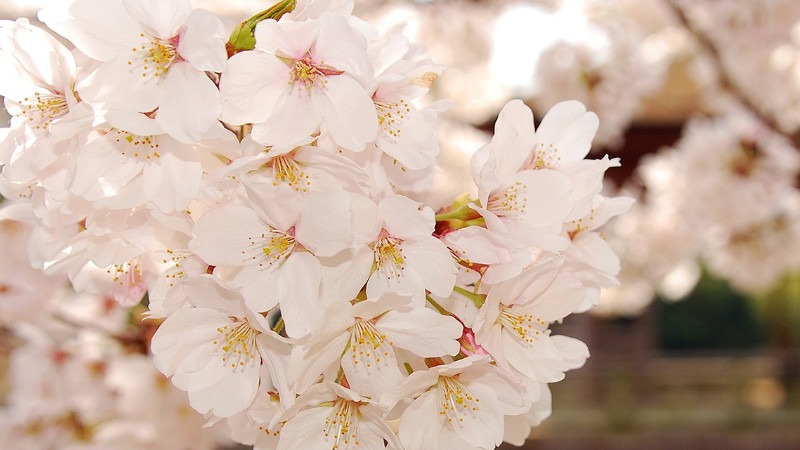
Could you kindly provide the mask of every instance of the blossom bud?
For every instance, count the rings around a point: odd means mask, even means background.
[[[278,20],[285,14],[293,11],[296,5],[296,0],[282,0],[271,7],[253,16],[239,24],[233,31],[226,45],[226,49],[229,57],[240,52],[254,49],[255,45],[255,39],[254,35],[255,29],[258,23],[264,20],[271,19]]]

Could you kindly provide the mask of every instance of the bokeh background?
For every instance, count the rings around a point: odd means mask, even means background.
[[[555,102],[578,98],[601,117],[593,155],[619,157],[623,167],[608,171],[607,191],[637,197],[635,209],[607,226],[606,237],[621,256],[620,286],[606,292],[596,311],[572,316],[556,329],[585,341],[593,353],[587,365],[553,386],[553,416],[534,430],[525,449],[674,449],[800,449],[800,202],[797,190],[800,156],[800,3],[795,0],[707,0],[703,2],[668,0],[358,0],[354,13],[384,30],[396,29],[427,49],[434,61],[447,67],[425,102],[452,99],[438,131],[442,143],[441,172],[435,191],[420,197],[435,207],[467,189],[469,155],[489,139],[499,110],[511,98],[521,98],[535,110],[537,121]],[[223,16],[230,27],[271,3],[257,0],[196,0],[195,4]],[[0,6],[0,18],[31,17],[46,1],[4,0]],[[15,344],[7,334],[0,332],[0,396],[6,392],[7,356]]]

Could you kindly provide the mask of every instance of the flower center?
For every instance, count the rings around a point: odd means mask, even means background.
[[[308,54],[304,58],[298,59],[282,58],[290,67],[290,77],[289,84],[294,86],[297,82],[304,84],[308,90],[315,85],[324,88],[327,83],[326,77],[330,75],[339,75],[345,72],[333,68],[323,63],[314,63]]]
[[[184,267],[184,262],[189,254],[188,252],[177,251],[170,249],[166,249],[161,262],[169,266],[164,270],[163,275],[166,279],[170,287],[174,287],[174,283],[178,280],[184,278],[185,274]]]
[[[151,77],[156,78],[163,77],[167,72],[172,63],[179,59],[176,46],[178,37],[167,40],[154,37],[150,37],[146,42],[138,47],[132,47],[133,57],[127,62],[129,66],[141,70],[141,76],[145,78]],[[147,38],[144,33],[140,33],[140,37]]]
[[[296,240],[291,234],[275,229],[269,231],[256,236],[247,237],[250,243],[249,247],[250,251],[242,250],[242,254],[258,264],[259,267],[267,268],[286,259],[296,247]]]
[[[539,317],[535,317],[529,313],[515,310],[510,307],[501,305],[500,310],[500,314],[497,320],[501,325],[512,332],[523,342],[528,343],[532,343],[535,337],[541,334],[549,325]]]
[[[438,400],[439,404],[438,407],[440,418],[450,424],[457,426],[463,426],[465,417],[471,416],[477,414],[479,407],[480,399],[475,396],[456,378],[440,376],[437,383]]]
[[[558,148],[554,147],[552,143],[546,146],[541,143],[537,143],[532,152],[528,162],[522,167],[525,169],[539,170],[540,169],[551,169],[555,167],[561,159]]]
[[[361,365],[367,368],[371,368],[375,365],[382,363],[386,363],[392,351],[393,341],[386,342],[386,336],[380,333],[371,322],[364,320],[357,320],[351,329],[350,350],[354,365]]]
[[[251,327],[247,321],[245,320],[228,325],[216,328],[219,335],[217,339],[212,342],[217,345],[217,349],[221,354],[221,360],[224,365],[228,365],[233,369],[260,364],[260,359],[256,360],[257,351],[256,338],[261,332]]]
[[[130,261],[120,264],[115,264],[105,270],[106,272],[113,277],[111,281],[120,286],[128,286],[134,289],[139,284],[143,283],[142,271],[140,265],[135,261]]]
[[[388,279],[394,278],[398,278],[403,274],[405,258],[402,253],[401,240],[389,236],[384,236],[374,243],[374,260],[377,270],[381,271]]]
[[[324,437],[326,441],[333,441],[332,449],[350,448],[351,443],[354,445],[359,445],[358,434],[358,406],[355,402],[349,401],[339,397],[334,402],[330,412],[324,423]]]
[[[398,138],[401,131],[401,127],[407,118],[405,114],[410,112],[409,104],[402,99],[395,103],[388,103],[380,101],[374,101],[375,107],[377,112],[379,125],[389,140],[393,141]]]
[[[123,130],[113,129],[110,132],[115,140],[123,148],[120,151],[121,155],[138,159],[142,161],[146,161],[160,158],[162,155],[158,152],[159,146],[156,136],[141,136],[133,134]]]
[[[19,104],[21,112],[16,115],[26,118],[30,126],[35,129],[45,129],[55,119],[64,115],[68,112],[68,104],[64,95],[49,92],[43,94],[35,91],[33,97],[25,97]]]
[[[268,165],[271,165],[273,169],[273,185],[276,186],[280,183],[285,183],[298,192],[306,192],[310,186],[311,182],[310,178],[303,170],[299,163],[290,156],[286,155],[280,155],[272,159]]]
[[[499,216],[511,216],[525,214],[527,203],[527,199],[526,195],[527,185],[520,182],[515,182],[514,184],[498,189],[491,194],[488,199],[487,209]]]

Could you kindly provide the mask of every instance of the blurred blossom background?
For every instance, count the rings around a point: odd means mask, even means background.
[[[447,67],[424,101],[453,100],[439,127],[441,173],[430,193],[419,197],[436,209],[468,189],[470,154],[489,140],[498,112],[509,99],[520,98],[533,108],[538,119],[557,102],[577,98],[600,116],[600,127],[594,142],[593,155],[621,157],[622,167],[610,170],[606,191],[636,197],[635,208],[606,227],[605,237],[621,257],[620,286],[605,291],[599,307],[588,313],[570,316],[560,330],[585,341],[593,353],[587,365],[553,386],[553,416],[534,429],[526,449],[800,448],[800,137],[800,3],[796,0],[526,0],[357,0],[354,13],[383,30],[396,29],[427,50],[433,61]],[[0,397],[7,406],[24,373],[36,372],[24,358],[8,358],[20,343],[0,331]],[[258,0],[194,0],[194,5],[221,15],[229,28],[272,3]],[[4,0],[0,5],[0,18],[34,17],[46,1]],[[7,295],[7,284],[20,282],[18,273],[5,266],[0,271],[0,305],[21,307],[22,299]],[[12,226],[4,226],[0,238],[3,253],[15,252]],[[125,369],[115,366],[116,382],[123,383]],[[3,255],[0,265],[14,263],[11,257]]]

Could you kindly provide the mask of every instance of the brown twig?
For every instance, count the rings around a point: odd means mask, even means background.
[[[777,134],[783,136],[796,148],[800,149],[800,133],[796,130],[790,132],[783,129],[774,116],[765,111],[750,98],[736,81],[732,79],[723,60],[720,50],[712,39],[706,33],[695,26],[677,0],[665,0],[666,5],[671,9],[681,25],[692,35],[701,47],[707,54],[716,72],[720,88],[736,99],[741,105],[747,109],[759,120]]]

